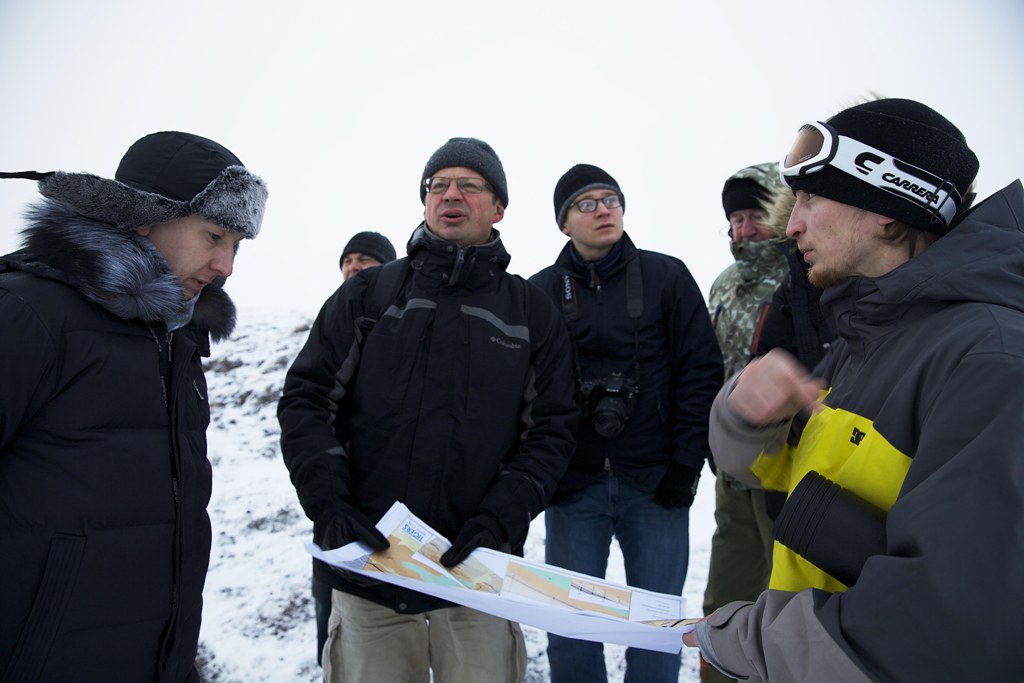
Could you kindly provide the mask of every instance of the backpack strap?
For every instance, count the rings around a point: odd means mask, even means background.
[[[360,346],[373,329],[381,317],[398,298],[410,268],[411,259],[407,256],[377,267],[372,281],[364,295],[363,302],[363,315],[355,320],[357,342]]]
[[[635,320],[642,316],[643,308],[643,278],[640,264],[639,253],[636,257],[626,265],[626,274],[627,311],[630,317]],[[575,320],[578,313],[578,308],[575,282],[570,274],[561,275],[559,296],[565,316],[570,320]]]
[[[634,364],[636,379],[639,380],[639,355],[640,351],[639,336],[640,319],[643,312],[643,277],[640,261],[640,252],[638,249],[635,257],[626,264],[626,283],[627,313],[634,322]],[[578,317],[578,307],[575,281],[568,273],[555,280],[559,289],[558,295],[561,302],[563,313],[569,323],[567,326],[574,365],[574,369],[577,379],[583,379],[578,350],[571,323]]]

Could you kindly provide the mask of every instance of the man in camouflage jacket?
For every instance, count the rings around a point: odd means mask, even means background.
[[[786,236],[776,234],[769,225],[763,202],[781,186],[776,163],[766,163],[744,168],[728,178],[722,190],[723,207],[729,222],[730,248],[736,261],[721,273],[712,286],[709,307],[717,338],[722,351],[727,379],[737,373],[759,352],[757,348],[758,333],[768,313],[774,292],[787,275],[788,267],[782,242]],[[764,491],[747,487],[719,471],[716,475],[716,523],[703,608],[706,615],[732,600],[753,600],[767,587],[772,550],[772,521],[768,513]],[[703,681],[728,680],[714,668],[702,672]]]

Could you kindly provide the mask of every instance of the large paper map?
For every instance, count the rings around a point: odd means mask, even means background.
[[[684,619],[685,599],[680,596],[650,592],[487,549],[477,549],[461,564],[449,570],[440,565],[439,558],[451,544],[399,503],[395,503],[376,526],[390,540],[391,546],[387,551],[371,553],[367,546],[356,542],[331,551],[324,551],[314,544],[307,544],[308,553],[328,564],[564,636],[673,653],[679,652],[682,646],[682,634],[692,629],[696,619]]]

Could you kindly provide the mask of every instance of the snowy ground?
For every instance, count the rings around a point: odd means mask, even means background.
[[[285,372],[304,341],[310,320],[304,315],[275,311],[242,311],[238,328],[231,340],[215,345],[207,370],[214,420],[209,433],[209,452],[214,471],[214,492],[210,507],[214,544],[205,593],[204,621],[199,649],[205,683],[314,683],[321,679],[315,658],[315,632],[310,587],[311,561],[302,546],[311,536],[311,524],[302,513],[279,452],[276,405]],[[714,486],[710,472],[705,471],[691,515],[690,562],[684,594],[688,616],[699,616],[713,530]],[[544,632],[524,626],[529,659],[527,682],[539,683],[548,679]],[[624,648],[611,645],[605,647],[610,683],[623,681]],[[543,560],[544,527],[542,516],[533,523],[526,551],[527,558]],[[680,681],[697,681],[697,655],[692,649],[684,650]],[[625,582],[621,556],[614,547],[608,574],[609,580]]]

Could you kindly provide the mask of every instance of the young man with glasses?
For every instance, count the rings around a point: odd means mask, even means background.
[[[934,110],[911,100],[883,99],[847,108],[826,121],[805,124],[780,169],[797,198],[786,230],[808,262],[810,283],[825,288],[820,302],[840,335],[811,377],[792,356],[778,349],[755,361],[723,388],[713,408],[711,441],[717,465],[748,484],[791,493],[779,519],[769,589],[753,602],[728,603],[683,637],[722,672],[750,681],[986,680],[1019,682],[1024,676],[1021,566],[1024,562],[1024,402],[1020,389],[1024,378],[1024,191],[1019,180],[968,211],[966,199],[980,165],[960,130]]]
[[[377,550],[389,545],[373,525],[397,500],[453,542],[440,560],[455,567],[479,546],[521,555],[531,519],[545,507],[567,465],[577,420],[566,331],[551,300],[521,279],[505,272],[510,259],[493,225],[502,219],[509,198],[502,164],[490,145],[473,138],[452,138],[429,158],[419,183],[425,218],[410,238],[407,258],[357,273],[325,303],[300,354],[288,372],[279,408],[284,458],[319,545],[328,550],[359,540]],[[432,670],[434,681],[512,683],[525,676],[525,649],[519,625],[422,594],[339,572],[332,572],[333,610],[323,661],[326,681],[428,681]],[[379,282],[396,281],[395,295],[377,312],[370,305]]]
[[[703,297],[683,262],[669,256],[637,249],[623,229],[624,195],[615,179],[599,167],[579,163],[564,174],[554,189],[556,226],[570,239],[554,264],[530,278],[562,309],[568,326],[579,402],[583,416],[572,461],[546,514],[546,562],[600,578],[605,573],[612,536],[619,541],[629,585],[662,593],[681,594],[687,570],[689,509],[692,505],[700,472],[708,455],[707,428],[710,405],[722,381],[722,361]],[[607,680],[602,644],[548,635],[548,652],[552,682]],[[627,651],[626,680],[654,683],[678,681],[679,656],[630,647]]]

